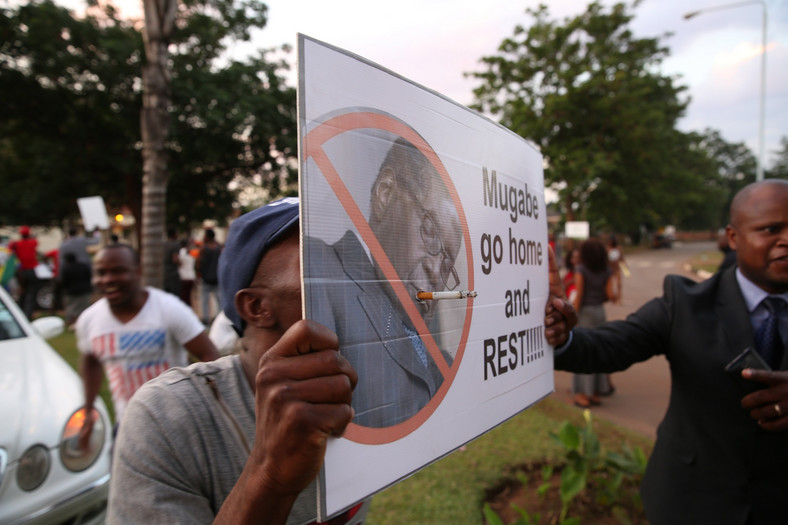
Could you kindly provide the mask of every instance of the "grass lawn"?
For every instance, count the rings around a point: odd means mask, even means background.
[[[452,453],[412,476],[375,496],[367,523],[371,525],[412,523],[416,524],[483,524],[482,507],[486,490],[492,488],[501,479],[509,476],[511,466],[549,461],[560,461],[562,450],[549,436],[550,431],[556,432],[563,421],[568,420],[576,425],[583,424],[582,411],[569,406],[549,397],[470,443],[464,449]],[[596,417],[594,427],[605,449],[619,450],[623,443],[638,446],[649,454],[653,444],[651,440]],[[79,359],[74,333],[69,331],[48,342],[76,369]],[[112,413],[112,404],[105,378],[100,394]]]
[[[454,452],[407,479],[375,496],[368,520],[369,525],[406,523],[435,524],[450,523],[454,525],[483,523],[482,506],[486,490],[495,486],[498,480],[510,476],[511,466],[536,463],[544,461],[561,462],[564,450],[549,437],[549,432],[556,432],[563,421],[567,420],[576,425],[584,425],[582,411],[551,398],[547,398],[467,445],[464,450]],[[620,450],[623,443],[642,448],[648,455],[652,451],[653,441],[600,418],[594,418],[594,427],[605,449]]]

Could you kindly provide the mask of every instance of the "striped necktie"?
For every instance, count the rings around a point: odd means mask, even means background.
[[[779,319],[782,313],[786,303],[782,298],[769,296],[761,302],[761,306],[768,312],[768,316],[760,325],[755,335],[756,348],[759,353],[770,366],[775,370],[779,368],[783,355],[783,342],[779,332]]]

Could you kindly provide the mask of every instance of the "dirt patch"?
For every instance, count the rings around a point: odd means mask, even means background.
[[[557,466],[547,482],[543,478],[542,470],[543,464],[533,464],[514,467],[509,475],[493,488],[487,491],[485,499],[505,524],[513,524],[522,517],[515,507],[526,510],[533,524],[560,524],[561,501],[559,491],[561,471]],[[618,502],[614,505],[601,504],[594,495],[599,490],[593,483],[589,487],[574,498],[569,507],[567,518],[579,518],[581,524],[607,525],[647,525],[640,503],[637,487],[631,484],[622,486]],[[545,483],[550,487],[544,488]]]

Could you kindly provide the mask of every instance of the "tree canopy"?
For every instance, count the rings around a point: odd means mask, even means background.
[[[134,79],[139,73],[140,35],[128,25],[109,18],[102,20],[92,16],[82,20],[73,18],[69,12],[51,2],[21,5],[17,11],[0,8],[0,87],[5,101],[0,106],[0,184],[5,189],[0,195],[0,221],[14,223],[48,224],[77,213],[76,198],[89,195],[104,195],[108,203],[117,207],[125,202],[124,192],[139,193],[140,158],[135,146],[139,139],[139,95]]]
[[[774,152],[775,156],[775,160],[771,168],[767,173],[767,176],[773,178],[788,179],[788,137],[783,136],[780,141],[780,148]]]
[[[512,36],[503,40],[496,55],[482,58],[483,70],[470,74],[481,82],[475,90],[476,108],[494,115],[505,126],[535,143],[545,157],[545,183],[559,191],[561,209],[570,219],[589,220],[598,228],[629,232],[640,224],[651,225],[711,222],[712,216],[698,217],[697,203],[708,198],[709,178],[715,179],[714,165],[697,136],[680,132],[675,126],[689,102],[676,78],[661,74],[659,66],[669,51],[658,38],[636,38],[629,27],[637,1],[631,6],[621,3],[606,7],[595,1],[581,14],[558,22],[551,20],[547,5],[525,10],[533,22],[527,27],[517,26]]]
[[[0,87],[4,95],[0,117],[0,222],[50,224],[78,215],[75,199],[89,195],[102,195],[111,210],[127,205],[140,218],[142,173],[140,122],[143,50],[141,25],[118,18],[112,6],[89,9],[83,18],[49,1],[36,0],[14,9],[0,8]],[[188,0],[179,2],[176,26],[169,49],[172,76],[169,136],[167,142],[170,193],[167,202],[167,223],[184,229],[207,218],[223,220],[236,204],[236,188],[252,182],[274,195],[292,190],[296,175],[287,162],[296,153],[295,90],[284,83],[285,62],[272,60],[268,50],[241,60],[228,58],[226,48],[235,40],[249,39],[251,29],[266,25],[267,7],[257,2],[236,0]]]

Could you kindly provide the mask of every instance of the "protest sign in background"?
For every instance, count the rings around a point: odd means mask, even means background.
[[[89,232],[95,229],[108,229],[110,225],[103,197],[99,196],[77,198],[77,203],[82,217],[84,230]]]
[[[484,117],[394,73],[335,47],[299,36],[299,66],[300,183],[305,315],[334,329],[340,337],[340,348],[360,374],[354,397],[356,417],[343,438],[330,441],[318,488],[318,510],[321,520],[390,485],[503,422],[553,391],[552,353],[543,336],[543,315],[548,292],[547,229],[541,155],[522,138]],[[420,302],[414,298],[417,291],[443,291],[455,284],[454,290],[477,292],[475,298]],[[406,187],[411,176],[419,179],[416,185]]]

